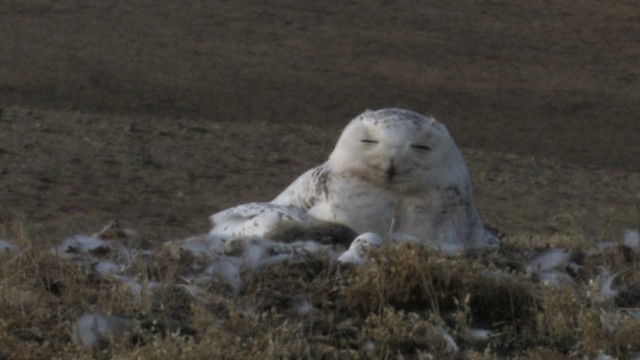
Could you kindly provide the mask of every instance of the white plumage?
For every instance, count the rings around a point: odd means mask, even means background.
[[[272,203],[249,203],[236,206],[232,208],[222,211],[211,216],[213,227],[209,234],[223,234],[230,237],[247,237],[254,236],[263,237],[267,236],[278,228],[294,223],[300,224],[318,221],[300,209],[294,207],[284,206]]]
[[[360,235],[352,242],[348,250],[343,253],[339,256],[338,261],[342,263],[349,263],[359,265],[363,264],[365,261],[365,257],[368,251],[380,247],[383,243],[383,239],[376,233],[369,232]]]
[[[392,238],[394,233],[409,234],[425,244],[453,244],[472,249],[498,247],[499,240],[485,229],[473,204],[471,184],[465,163],[445,126],[434,119],[409,110],[395,109],[384,109],[376,111],[367,111],[352,120],[343,132],[327,162],[304,173],[270,203],[254,203],[235,207],[213,215],[214,226],[211,233],[230,236],[247,235],[265,237],[283,222],[311,222],[316,219],[346,225],[359,233],[372,232]]]

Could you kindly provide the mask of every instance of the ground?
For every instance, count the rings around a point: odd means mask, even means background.
[[[437,4],[402,1],[386,4],[279,1],[268,6],[260,2],[192,1],[180,4],[168,1],[84,2],[69,0],[28,0],[0,5],[0,101],[5,108],[0,121],[0,221],[20,215],[33,225],[34,234],[91,230],[97,224],[115,216],[164,238],[208,230],[208,214],[240,202],[271,199],[301,172],[325,160],[347,120],[367,108],[405,107],[433,115],[446,124],[467,157],[480,209],[488,221],[508,232],[539,231],[584,231],[597,236],[638,224],[633,204],[639,181],[640,134],[638,64],[640,57],[640,25],[638,7],[631,1],[605,5],[594,1],[576,3],[556,1],[543,5],[469,1]]]
[[[339,135],[342,124],[320,127],[307,124],[289,123],[204,121],[200,119],[86,113],[78,111],[36,110],[7,106],[0,121],[2,146],[0,218],[4,235],[9,236],[11,224],[17,217],[28,223],[31,240],[54,242],[74,233],[91,233],[115,217],[157,242],[209,231],[209,217],[213,212],[244,202],[270,200],[305,170],[325,160]],[[509,235],[534,234],[584,234],[594,241],[618,239],[626,228],[638,226],[636,193],[640,187],[640,173],[622,169],[573,164],[538,157],[496,152],[463,146],[462,150],[470,170],[478,207],[485,220]]]

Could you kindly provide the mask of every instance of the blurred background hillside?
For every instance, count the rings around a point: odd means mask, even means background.
[[[630,0],[605,3],[593,0],[528,2],[466,0],[451,2],[413,1],[376,2],[360,1],[332,2],[288,0],[271,1],[139,0],[129,1],[25,0],[0,2],[0,100],[1,104],[100,112],[155,115],[231,121],[289,122],[341,126],[365,108],[404,107],[431,114],[447,124],[460,146],[553,158],[563,161],[636,171],[640,166],[640,4]]]

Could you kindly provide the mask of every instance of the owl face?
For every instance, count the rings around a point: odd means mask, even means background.
[[[384,109],[376,111],[367,111],[355,118],[344,130],[329,160],[332,171],[399,193],[413,193],[437,184],[455,182],[455,178],[466,175],[466,168],[461,156],[449,134],[445,126],[434,119],[408,110],[396,109]]]

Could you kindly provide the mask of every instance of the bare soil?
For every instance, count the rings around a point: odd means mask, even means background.
[[[640,7],[632,1],[605,3],[552,1],[541,5],[496,1],[460,1],[436,4],[401,1],[384,4],[356,1],[338,3],[280,0],[266,5],[259,1],[126,1],[25,0],[0,4],[0,104],[4,104],[0,126],[0,235],[9,236],[11,220],[22,216],[30,226],[31,239],[53,241],[70,233],[92,231],[116,216],[159,241],[207,230],[209,214],[237,203],[271,199],[303,171],[324,161],[346,121],[366,108],[405,107],[433,115],[447,125],[465,155],[472,174],[478,206],[485,219],[509,234],[530,233],[579,232],[595,239],[618,235],[627,227],[638,226],[636,193],[640,187],[640,88],[638,77],[640,58]]]

